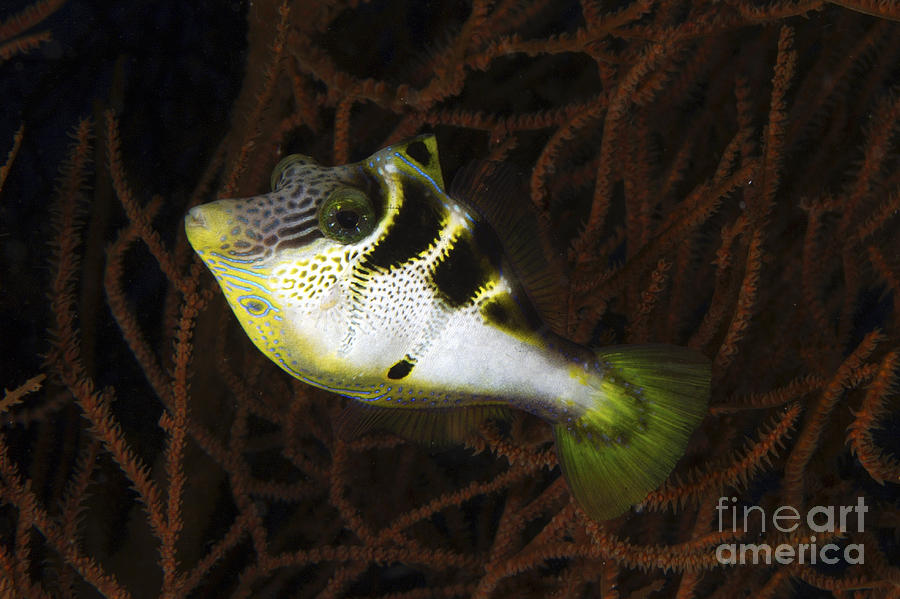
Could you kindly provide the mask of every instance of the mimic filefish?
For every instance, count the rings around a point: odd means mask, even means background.
[[[547,324],[558,320],[565,302],[558,280],[536,241],[535,227],[508,167],[493,162],[462,168],[449,192],[445,190],[435,136],[426,135],[381,150],[359,163],[327,168],[302,155],[286,156],[272,172],[272,193],[241,199],[225,199],[192,208],[185,218],[188,240],[218,282],[228,303],[254,344],[281,368],[302,381],[355,400],[345,412],[341,430],[355,435],[380,427],[414,439],[444,443],[462,439],[486,418],[503,418],[507,408],[523,409],[552,423],[560,465],[576,501],[596,520],[613,518],[641,500],[667,477],[706,411],[710,381],[710,361],[691,349],[665,345],[613,346],[594,351],[553,334]]]

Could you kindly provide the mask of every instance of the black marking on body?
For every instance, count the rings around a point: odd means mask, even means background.
[[[432,156],[424,142],[420,141],[415,141],[407,146],[406,151],[408,156],[423,166],[428,167],[432,160]]]
[[[467,237],[463,236],[458,239],[443,258],[433,269],[431,276],[433,283],[443,298],[450,306],[457,307],[468,304],[474,300],[479,290],[489,282],[492,276],[492,270],[480,254],[473,241]]]
[[[484,315],[490,322],[499,326],[505,328],[512,322],[512,316],[506,308],[498,301],[490,301],[483,306],[482,311]]]
[[[507,324],[496,324],[511,331],[522,331],[526,330],[535,331],[540,330],[543,326],[543,321],[527,294],[518,281],[517,273],[513,273],[511,280],[513,284],[513,290],[511,295],[512,305],[501,308],[507,312],[509,318]],[[481,255],[487,259],[494,270],[501,272],[510,268],[508,264],[504,265],[504,250],[501,240],[494,230],[485,221],[478,221],[475,226],[473,237],[476,246]]]
[[[367,267],[388,270],[403,263],[425,251],[438,241],[442,228],[441,216],[427,188],[417,181],[407,180],[402,183],[402,198],[399,209],[387,231],[371,251],[363,257],[362,264]]]
[[[504,250],[499,238],[493,229],[488,225],[482,221],[476,221],[473,233],[473,239],[479,253],[487,259],[493,268],[499,270],[503,261]]]
[[[414,364],[406,359],[402,359],[392,366],[387,373],[387,379],[397,380],[405,378],[413,369]]]
[[[523,327],[535,331],[547,329],[540,315],[523,289],[517,283],[513,295],[513,299],[523,319]]]
[[[480,306],[480,310],[482,315],[488,323],[496,327],[509,332],[519,334],[536,332],[540,330],[541,322],[534,318],[529,318],[528,311],[521,309],[519,301],[510,294],[504,294],[493,297]]]

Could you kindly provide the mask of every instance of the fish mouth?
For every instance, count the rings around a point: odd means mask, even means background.
[[[185,216],[185,225],[187,231],[193,228],[206,228],[206,220],[203,212],[202,206],[196,206],[191,208]]]
[[[195,251],[201,252],[212,248],[217,239],[215,227],[211,226],[213,224],[208,205],[202,205],[191,208],[184,217],[184,222],[185,230],[188,241]]]

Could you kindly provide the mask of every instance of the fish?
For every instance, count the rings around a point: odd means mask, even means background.
[[[475,162],[459,170],[449,190],[445,186],[435,135],[427,134],[381,149],[358,163],[326,167],[299,153],[287,156],[273,168],[270,193],[237,199],[222,199],[194,207],[185,215],[186,238],[219,285],[230,308],[255,346],[281,369],[305,383],[351,399],[340,424],[341,435],[358,435],[382,428],[412,439],[442,444],[462,441],[486,420],[508,418],[512,410],[524,410],[552,425],[560,468],[577,503],[598,522],[620,516],[663,482],[685,450],[688,440],[706,414],[710,390],[710,361],[694,349],[662,344],[608,346],[595,349],[571,342],[557,333],[565,302],[564,278],[537,240],[537,226],[513,169],[501,163]]]

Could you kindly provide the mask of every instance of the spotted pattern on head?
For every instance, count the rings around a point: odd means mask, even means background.
[[[284,170],[271,193],[241,200],[232,206],[228,231],[220,238],[222,251],[232,256],[243,258],[266,260],[278,255],[282,251],[307,246],[324,236],[318,225],[318,211],[323,201],[336,188],[348,185],[360,185],[370,192],[375,186],[362,175],[361,171],[348,166],[332,168],[306,163],[290,166]]]

